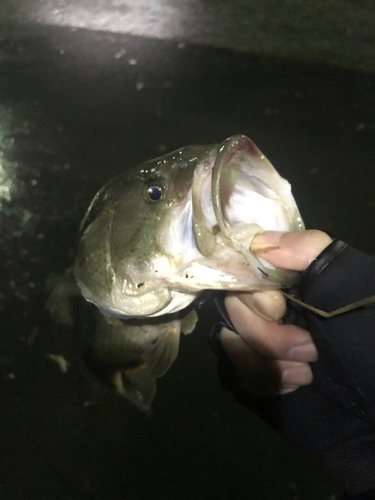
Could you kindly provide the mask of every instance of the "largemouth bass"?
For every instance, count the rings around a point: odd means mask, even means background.
[[[96,305],[100,312],[93,356],[107,360],[114,368],[109,371],[109,379],[119,392],[141,408],[147,409],[154,398],[157,378],[163,375],[177,357],[180,333],[190,333],[194,328],[197,317],[192,307],[205,290],[253,291],[289,287],[296,282],[296,273],[272,268],[248,249],[256,233],[264,230],[293,231],[305,229],[288,182],[280,176],[271,164],[250,139],[244,136],[234,136],[217,145],[186,147],[122,173],[107,183],[95,196],[81,224],[81,237],[74,267],[74,275],[84,298]]]

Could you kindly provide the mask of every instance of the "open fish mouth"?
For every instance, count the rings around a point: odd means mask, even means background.
[[[236,136],[228,139],[219,146],[214,160],[202,162],[196,167],[192,190],[193,224],[194,239],[201,254],[208,258],[212,257],[223,245],[240,253],[259,282],[259,288],[266,287],[273,283],[277,288],[290,286],[296,281],[296,275],[288,271],[275,270],[248,249],[256,233],[267,230],[286,231],[304,230],[303,222],[291,192],[291,185],[280,176],[268,160],[251,140],[245,136]],[[248,290],[252,285],[248,283]]]

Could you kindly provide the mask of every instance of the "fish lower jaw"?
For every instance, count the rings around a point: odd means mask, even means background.
[[[202,288],[193,292],[188,292],[184,290],[172,290],[171,293],[172,297],[170,302],[163,309],[148,316],[152,317],[156,317],[179,312],[187,307],[202,293]]]
[[[112,305],[108,305],[97,301],[91,300],[99,309],[104,315],[124,319],[148,317],[157,317],[178,312],[187,307],[195,300],[201,291],[195,293],[183,292],[176,290],[169,290],[165,288],[162,295],[168,300],[162,301],[157,301],[153,295],[148,302],[148,296],[143,296],[141,301],[135,301],[135,297],[130,297],[126,299],[126,305],[124,297],[116,301],[117,303]],[[155,297],[158,298],[158,292]]]

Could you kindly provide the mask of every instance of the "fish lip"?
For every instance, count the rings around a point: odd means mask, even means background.
[[[252,155],[261,154],[252,141],[244,135],[238,135],[227,139],[208,152],[208,156],[195,167],[192,189],[193,219],[193,232],[195,241],[198,249],[203,256],[209,257],[215,250],[217,243],[216,236],[214,228],[218,226],[224,235],[228,226],[223,215],[221,194],[221,174],[231,162],[234,156],[242,151]],[[210,198],[210,213],[207,217],[207,207],[204,206],[204,199]]]
[[[212,203],[213,209],[218,226],[224,235],[229,236],[228,231],[230,224],[226,220],[223,213],[222,204],[223,200],[221,195],[222,179],[222,172],[228,167],[235,156],[242,152],[250,155],[251,156],[262,156],[261,152],[249,138],[243,135],[237,135],[227,139],[219,146],[217,155],[212,169],[211,192]]]
[[[260,281],[264,281],[264,275],[269,280],[279,286],[294,284],[295,278],[290,271],[276,270],[265,262],[260,260],[249,248],[252,240],[258,232],[268,230],[279,230],[280,218],[285,222],[289,231],[300,230],[304,228],[301,218],[290,189],[290,184],[282,178],[273,166],[252,140],[242,134],[227,139],[219,146],[215,162],[212,169],[211,196],[213,209],[222,240],[238,251],[245,257],[248,264]],[[237,176],[230,186],[230,192],[235,195],[237,181],[239,188],[242,184],[241,177],[244,172],[249,185],[245,188],[268,200],[275,200],[280,208],[279,216],[270,225],[263,225],[258,217],[249,220],[240,215],[237,220],[237,213],[233,221],[227,211],[227,220],[224,214],[223,206],[226,201],[222,189],[227,186],[223,179],[223,172],[230,174],[231,170],[240,174],[239,181]],[[248,213],[256,214],[258,210],[252,210]],[[251,205],[247,205],[247,210]]]
[[[261,153],[252,141],[247,137],[243,135],[236,135],[228,138],[209,152],[209,156],[199,163],[194,172],[192,188],[193,220],[193,232],[195,241],[198,249],[203,256],[208,257],[213,254],[217,246],[217,241],[215,229],[220,229],[223,235],[227,235],[230,226],[224,217],[222,206],[223,201],[221,195],[222,173],[231,162],[234,156],[242,152],[252,155],[261,155]],[[205,217],[204,199],[210,197],[210,215]]]

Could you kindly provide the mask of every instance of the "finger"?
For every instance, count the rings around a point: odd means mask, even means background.
[[[301,386],[310,384],[312,380],[312,372],[310,367],[307,363],[279,360],[273,360],[266,358],[253,349],[248,347],[242,339],[236,334],[223,327],[220,336],[222,344],[231,362],[236,369],[237,379],[241,386],[247,391],[257,396],[262,397],[274,396],[288,393],[293,391]]]
[[[301,271],[305,270],[310,264],[333,240],[324,232],[317,230],[305,230],[307,231],[289,232],[285,232],[269,231],[256,234],[250,246],[250,250],[254,252],[257,256],[262,258],[274,266],[280,268]]]
[[[286,301],[284,295],[278,290],[267,290],[260,292],[241,292],[234,294],[242,303],[259,316],[268,321],[280,321],[284,315],[286,310]],[[227,295],[233,295],[232,293]]]
[[[317,360],[317,351],[309,332],[295,325],[289,324],[280,324],[265,320],[252,311],[240,300],[233,294],[226,296],[225,303],[226,308],[235,328],[245,343],[260,354],[272,359],[290,360],[295,361],[312,362]]]

